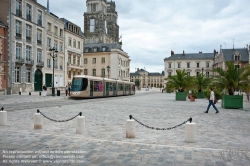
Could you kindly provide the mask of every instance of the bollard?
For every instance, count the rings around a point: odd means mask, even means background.
[[[135,121],[133,119],[130,119],[126,120],[126,138],[135,138]]]
[[[79,115],[76,119],[76,133],[79,134],[83,134],[85,129],[85,116],[82,116],[82,115],[81,111]]]
[[[42,129],[42,124],[43,126],[42,120],[42,116],[39,111],[39,110],[36,111],[38,112],[34,114],[34,129]]]
[[[29,95],[31,95],[31,92],[29,92]]]
[[[21,91],[19,91],[19,95],[21,95]]]
[[[40,97],[41,96],[41,92],[39,92]]]
[[[3,126],[7,125],[7,111],[2,111],[4,110],[3,106],[0,111],[0,126]]]
[[[196,130],[196,123],[192,123],[194,122],[190,123],[186,123],[185,126],[185,142],[189,143],[193,143],[195,142]]]

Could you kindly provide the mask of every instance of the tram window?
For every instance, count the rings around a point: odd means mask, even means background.
[[[102,91],[103,90],[102,81],[94,81],[94,92]]]
[[[109,86],[109,91],[113,91],[113,84],[111,82]]]
[[[123,84],[118,84],[118,91],[123,91]]]
[[[86,90],[86,89],[88,85],[88,80],[85,78],[73,78],[72,84],[71,87],[71,91],[79,91]]]

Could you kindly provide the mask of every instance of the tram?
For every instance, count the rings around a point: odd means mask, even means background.
[[[110,79],[98,77],[83,75],[78,75],[74,76],[71,84],[71,88],[70,97],[73,98],[87,98],[108,97],[117,96],[134,95],[135,93],[135,86],[134,82],[123,81],[119,80]]]

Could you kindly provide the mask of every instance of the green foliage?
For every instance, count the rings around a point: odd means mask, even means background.
[[[140,86],[140,80],[139,79],[135,79],[135,85],[138,89]]]
[[[207,88],[203,90],[204,96],[205,98],[209,99],[210,97],[210,92],[209,88]]]
[[[192,93],[191,96],[195,98],[199,97],[197,95],[197,93],[198,91],[196,89],[192,89]]]
[[[183,92],[190,87],[194,86],[193,85],[193,77],[188,76],[184,68],[181,72],[181,70],[176,70],[176,75],[172,76],[170,76],[167,78],[165,79],[168,81],[167,84],[167,88],[173,89],[177,89],[179,92]]]
[[[208,86],[211,81],[211,79],[206,77],[204,74],[200,74],[196,77],[194,77],[194,83],[199,92],[200,92]]]

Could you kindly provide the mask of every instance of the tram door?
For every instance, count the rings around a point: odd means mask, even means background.
[[[94,97],[93,96],[93,81],[90,81],[90,98]]]
[[[109,96],[109,82],[106,82],[106,96]]]
[[[116,83],[113,83],[113,96],[116,96]]]

